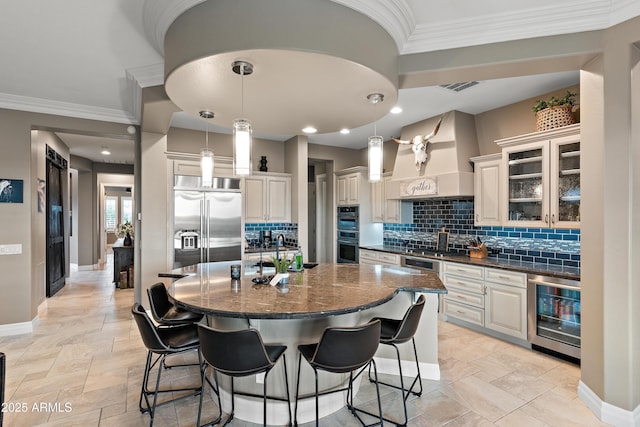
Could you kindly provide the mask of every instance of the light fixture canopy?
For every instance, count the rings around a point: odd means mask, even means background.
[[[235,175],[240,176],[250,175],[252,170],[251,162],[252,140],[252,129],[250,121],[244,118],[234,119],[233,126],[234,166]],[[248,62],[239,60],[232,63],[232,71],[241,76],[241,111],[244,116],[244,76],[253,74],[253,65]]]
[[[374,121],[374,136],[370,136],[368,139],[368,158],[369,182],[378,182],[382,180],[383,166],[383,137],[377,135],[376,124]],[[367,100],[374,106],[384,101],[384,95],[379,93],[372,93],[367,96]]]
[[[201,179],[203,187],[211,187],[214,167],[214,152],[208,148],[208,124],[207,122],[205,133],[205,148],[202,149],[200,153],[201,157]],[[216,115],[211,111],[207,110],[203,110],[199,112],[200,117],[207,119],[211,119]]]

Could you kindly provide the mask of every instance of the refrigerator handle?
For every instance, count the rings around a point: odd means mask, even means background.
[[[205,262],[210,262],[210,201],[207,197],[206,200],[206,204],[205,208],[206,210],[204,220],[205,218],[206,228],[206,232],[207,240],[206,251]]]
[[[205,249],[204,251],[205,243],[205,238],[204,221],[205,215],[204,217],[205,211],[204,204],[204,200],[201,200],[200,203],[200,246],[199,244],[200,250],[200,258],[201,262],[205,262],[204,253],[205,255]]]

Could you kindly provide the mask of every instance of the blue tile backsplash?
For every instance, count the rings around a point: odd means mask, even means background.
[[[285,245],[294,247],[298,245],[298,223],[245,223],[245,238],[247,239],[249,246],[255,245],[259,244],[260,232],[264,230],[271,230],[273,240],[280,234],[285,235]]]
[[[431,199],[413,202],[413,224],[384,224],[384,244],[404,247],[415,250],[433,250],[436,245],[437,233],[444,227],[449,233],[449,250],[466,253],[469,240],[479,237],[486,244],[490,251],[489,256],[505,259],[534,262],[575,267],[580,267],[580,229],[526,228],[522,227],[474,227],[473,222],[474,208],[473,197]]]

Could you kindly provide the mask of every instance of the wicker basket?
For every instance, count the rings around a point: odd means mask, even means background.
[[[540,131],[557,128],[570,125],[575,123],[575,119],[574,119],[571,105],[563,105],[561,106],[557,106],[551,107],[541,110],[536,113],[536,131]]]

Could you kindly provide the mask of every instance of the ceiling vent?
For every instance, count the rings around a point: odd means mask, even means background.
[[[440,85],[440,87],[451,90],[457,92],[467,89],[478,84],[480,82],[476,81],[473,81],[469,82],[453,83],[445,85]]]

